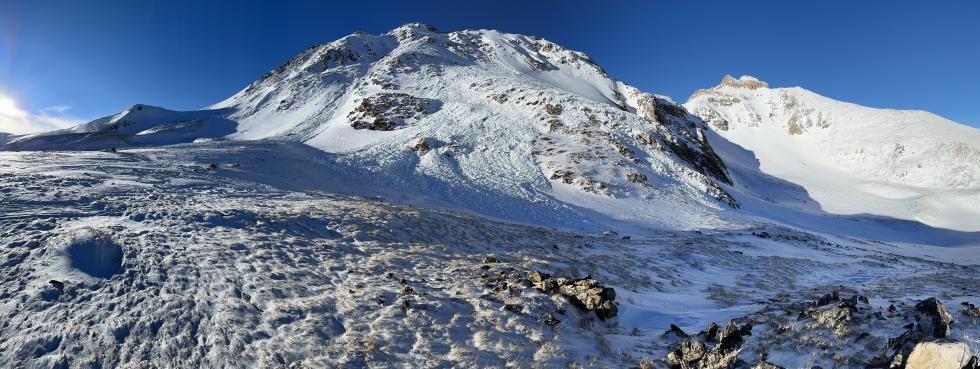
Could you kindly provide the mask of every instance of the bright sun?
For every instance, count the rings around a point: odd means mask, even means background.
[[[14,100],[6,96],[0,95],[0,115],[12,116],[16,117],[23,116],[28,113],[18,108]]]

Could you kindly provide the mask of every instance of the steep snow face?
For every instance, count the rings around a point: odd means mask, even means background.
[[[711,213],[739,205],[722,187],[731,181],[721,160],[714,152],[704,134],[705,125],[669,99],[643,92],[613,79],[588,56],[536,37],[477,30],[443,33],[428,25],[408,24],[381,35],[354,34],[330,43],[311,47],[229,98],[200,112],[174,112],[145,105],[65,131],[24,140],[7,148],[26,149],[50,147],[90,149],[148,142],[140,136],[180,122],[200,122],[201,129],[234,122],[232,129],[217,136],[240,140],[272,139],[302,142],[334,155],[339,162],[374,173],[383,173],[382,184],[444,203],[498,217],[513,219],[513,209],[525,209],[527,204],[555,203],[557,207],[594,210],[621,220],[676,229],[718,225]],[[185,136],[167,143],[194,141]]]
[[[801,88],[769,88],[767,84],[751,77],[733,78],[727,75],[719,86],[695,92],[683,106],[709,124],[714,132],[754,154],[755,165],[765,173],[802,186],[823,211],[840,214],[864,213],[918,221],[932,226],[967,231],[980,231],[980,131],[923,111],[907,111],[869,108],[833,100]]]

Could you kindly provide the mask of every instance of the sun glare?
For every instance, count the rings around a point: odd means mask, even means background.
[[[6,96],[0,95],[0,115],[12,116],[16,117],[23,116],[27,114],[26,112],[18,108],[14,100]]]

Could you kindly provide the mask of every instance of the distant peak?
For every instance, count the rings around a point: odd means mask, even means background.
[[[421,23],[407,23],[392,30],[388,34],[396,37],[400,41],[416,40],[419,39],[429,37],[433,34],[439,31],[432,25]]]
[[[433,33],[438,32],[437,28],[431,25],[423,23],[417,22],[410,23],[404,24],[394,29],[391,33],[397,33],[401,31],[407,31],[416,32],[420,31]]]
[[[769,87],[768,83],[751,76],[744,75],[736,79],[730,75],[725,75],[721,82],[717,87],[723,87],[728,86],[728,87],[752,89],[767,88]]]
[[[151,111],[163,111],[167,109],[159,107],[150,105],[142,104],[135,104],[128,109],[127,108],[127,112],[132,113],[136,112]]]

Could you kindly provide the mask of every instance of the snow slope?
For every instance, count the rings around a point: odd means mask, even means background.
[[[723,155],[729,165],[754,166],[764,173],[803,187],[807,195],[820,206],[818,210],[835,214],[869,214],[916,221],[932,226],[962,231],[980,231],[980,130],[959,124],[927,112],[869,108],[833,100],[801,88],[773,88],[752,77],[734,78],[727,76],[717,87],[696,91],[683,106],[709,124],[716,134],[750,152],[750,156]],[[754,196],[767,197],[769,202],[779,202],[765,186],[753,185]],[[804,208],[811,206],[798,200],[781,202],[786,206]]]
[[[355,34],[306,50],[226,100],[199,112],[173,112],[144,105],[64,131],[15,139],[7,149],[106,149],[113,147],[194,141],[195,136],[250,140],[265,139],[301,142],[335,155],[333,160],[369,173],[382,173],[384,184],[417,198],[430,197],[445,205],[505,219],[537,219],[539,224],[580,227],[596,216],[579,217],[582,221],[568,222],[564,212],[591,213],[623,221],[622,227],[685,229],[723,225],[714,213],[721,209],[739,206],[722,187],[731,180],[703,134],[706,127],[669,99],[646,93],[611,78],[584,53],[568,50],[541,38],[481,30],[442,33],[425,24],[408,24],[381,35]],[[554,216],[552,210],[516,214],[543,204],[549,209],[566,208]]]
[[[607,229],[730,229],[768,222],[868,239],[949,245],[972,244],[979,236],[976,131],[944,121],[939,130],[924,122],[940,118],[923,113],[888,112],[843,104],[797,89],[768,89],[763,81],[728,78],[718,87],[697,92],[685,108],[662,96],[646,93],[612,78],[588,56],[536,37],[480,29],[443,33],[428,25],[411,23],[380,35],[359,33],[309,48],[225,100],[198,112],[177,112],[144,105],[67,130],[15,138],[3,147],[15,150],[77,149],[98,150],[225,139],[286,141],[305,144],[331,155],[317,156],[345,174],[366,194],[385,192],[406,203],[455,209],[495,218],[546,226],[596,231]],[[902,130],[882,128],[890,122],[901,122]]]
[[[980,302],[980,253],[975,249],[893,245],[835,236],[825,237],[773,226],[722,231],[632,233],[633,238],[562,231],[486,219],[451,211],[400,205],[378,199],[350,195],[346,176],[326,162],[313,179],[294,171],[317,166],[316,150],[298,143],[225,141],[101,152],[0,152],[0,362],[1,367],[22,368],[448,368],[452,367],[619,368],[654,362],[666,368],[666,355],[679,338],[666,332],[672,323],[691,333],[736,317],[740,325],[755,321],[754,334],[746,339],[738,368],[753,368],[761,353],[770,353],[769,361],[787,368],[861,368],[886,340],[904,332],[903,325],[916,321],[908,310],[923,297],[940,296],[957,318],[949,336],[979,350],[980,321],[959,309],[959,302]],[[620,314],[603,322],[563,298],[536,290],[525,281],[532,269],[569,277],[593,276],[614,289]],[[846,334],[833,336],[830,327],[798,321],[797,314],[840,285],[872,298],[848,316]],[[887,315],[888,321],[871,318],[874,313]],[[887,309],[890,303],[902,309],[894,314]],[[545,313],[560,321],[548,325]]]

